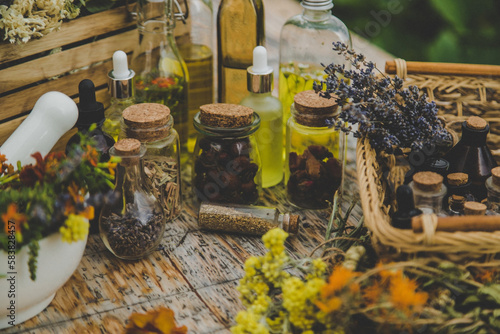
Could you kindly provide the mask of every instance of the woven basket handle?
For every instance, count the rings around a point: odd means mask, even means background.
[[[470,64],[448,63],[418,62],[407,61],[399,58],[392,61],[387,61],[385,67],[385,72],[389,74],[395,74],[404,80],[408,74],[436,74],[459,75],[482,76],[500,76],[500,65],[486,65]]]

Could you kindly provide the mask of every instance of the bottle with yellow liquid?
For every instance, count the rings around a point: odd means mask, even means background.
[[[173,0],[138,0],[137,21],[139,37],[139,43],[132,55],[131,67],[136,72],[135,83],[136,94],[135,98],[137,103],[159,103],[168,106],[175,121],[175,127],[180,137],[182,160],[187,161],[188,115],[187,103],[188,93],[188,73],[186,65],[176,45],[173,33],[176,19],[173,10]]]
[[[283,150],[282,140],[283,136],[282,108],[280,100],[271,95],[273,84],[273,69],[267,65],[267,50],[262,46],[257,46],[253,51],[253,66],[250,66],[247,71],[247,88],[250,94],[241,101],[241,105],[243,105],[253,109],[261,117],[261,125],[255,134],[262,164],[262,187],[265,188],[273,186],[281,182],[283,175],[283,166],[282,162]]]
[[[218,12],[217,21],[218,72],[218,102],[225,103],[238,104],[247,94],[246,80],[247,68],[252,65],[252,57],[253,49],[259,45],[264,45],[265,38],[264,17],[264,8],[262,0],[221,0]]]
[[[349,31],[343,22],[330,13],[333,6],[332,0],[304,0],[300,3],[304,9],[302,13],[287,20],[281,31],[280,42],[279,97],[283,105],[283,119],[286,123],[290,116],[290,108],[294,100],[295,93],[313,89],[313,83],[324,79],[323,65],[327,65],[333,62],[351,66],[341,55],[337,55],[332,49],[332,43],[339,41],[351,47],[351,39]]]
[[[192,154],[197,136],[197,131],[194,129],[193,122],[194,115],[198,112],[201,105],[210,104],[214,103],[213,62],[213,44],[212,40],[213,26],[213,13],[211,0],[188,0],[184,18],[185,16],[184,24],[179,24],[180,31],[180,35],[177,41],[181,55],[186,64],[189,75],[188,94],[188,151]]]
[[[108,73],[108,90],[111,96],[110,105],[105,111],[105,120],[102,128],[107,133],[112,136],[115,141],[117,141],[121,130],[121,122],[123,110],[134,103],[134,80],[135,72],[128,68],[127,54],[120,50],[113,53],[113,70]]]

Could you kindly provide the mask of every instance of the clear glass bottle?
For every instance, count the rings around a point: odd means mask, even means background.
[[[334,99],[324,99],[311,90],[295,94],[294,103],[291,108],[291,115],[287,123],[286,138],[285,182],[289,201],[298,207],[310,209],[318,209],[327,208],[330,204],[336,191],[340,189],[343,177],[345,158],[345,134],[331,125],[335,123],[338,112],[338,107]]]
[[[258,130],[260,123],[260,117],[251,109],[243,106],[230,104],[213,104],[202,106],[194,119],[194,125],[199,133],[194,151],[193,186],[194,196],[200,202],[211,202],[241,204],[253,204],[258,200],[261,190],[261,161],[254,134]]]
[[[427,171],[425,172],[418,172],[413,175],[413,180],[409,185],[413,190],[415,205],[418,208],[425,214],[434,214],[443,216],[445,215],[442,211],[443,203],[443,199],[447,192],[447,188],[443,183],[443,177],[436,173]]]
[[[130,106],[123,111],[122,138],[133,138],[139,140],[146,148],[146,153],[144,157],[144,167],[146,176],[150,179],[153,187],[153,192],[160,202],[164,211],[167,221],[173,220],[180,215],[182,207],[180,163],[180,151],[179,138],[176,131],[173,127],[174,123],[174,119],[170,114],[169,108],[161,104],[149,103],[143,103]]]
[[[117,141],[121,130],[121,122],[123,110],[134,103],[134,83],[135,71],[128,69],[127,54],[122,51],[116,51],[113,55],[113,70],[108,73],[108,90],[111,96],[110,105],[105,111],[105,120],[103,126],[103,130],[112,136],[115,141]]]
[[[476,200],[481,201],[487,197],[487,192],[485,182],[491,175],[491,169],[498,166],[492,154],[487,145],[487,136],[490,128],[488,123],[480,117],[472,116],[462,123],[462,135],[460,140],[444,157],[450,164],[449,173],[462,172],[468,174],[471,184],[471,192]]]
[[[486,181],[485,185],[487,189],[488,195],[487,199],[488,203],[489,210],[495,213],[500,214],[500,167],[496,167],[491,170],[491,175]]]
[[[171,0],[138,0],[137,15],[139,42],[132,55],[131,67],[136,72],[136,102],[141,103],[147,102],[164,104],[169,107],[176,122],[176,129],[179,134],[182,152],[187,160],[188,112],[187,106],[188,90],[188,74],[186,64],[182,58],[175,42],[173,32],[175,25],[175,19]]]
[[[187,6],[184,24],[178,23],[175,33],[180,52],[186,64],[189,75],[188,94],[188,108],[189,112],[188,121],[188,150],[191,154],[194,149],[197,133],[192,123],[194,116],[198,111],[200,106],[206,104],[212,104],[214,100],[213,51],[213,9],[211,0],[187,0]]]
[[[288,19],[282,28],[280,37],[279,70],[279,97],[283,107],[283,118],[286,123],[290,115],[290,107],[293,103],[295,94],[307,90],[313,89],[313,82],[323,80],[325,75],[322,64],[327,65],[333,62],[343,64],[350,69],[350,64],[341,56],[332,51],[332,43],[340,41],[351,47],[351,39],[349,31],[344,23],[330,12],[333,7],[333,0],[304,0],[300,3],[304,9],[302,13]]]
[[[470,191],[471,183],[469,180],[468,175],[464,173],[451,173],[446,176],[446,183],[447,193],[443,200],[443,208],[450,216],[457,215],[464,215],[464,205],[466,201],[475,201]]]
[[[112,198],[114,199],[103,206],[99,220],[100,235],[103,242],[114,255],[122,259],[133,260],[143,258],[156,249],[161,241],[165,228],[165,219],[162,208],[154,195],[144,174],[143,159],[146,149],[137,139],[124,139],[118,141],[110,150],[110,154],[121,158],[121,162],[117,166],[115,187]]]
[[[273,72],[272,68],[267,66],[267,50],[262,46],[257,46],[253,52],[253,66],[248,68],[247,79],[247,88],[250,94],[241,101],[241,105],[251,108],[260,116],[261,122],[259,129],[256,133],[257,142],[262,163],[262,185],[264,189],[280,183],[283,177],[283,162],[278,158],[283,156],[283,151],[282,140],[283,136],[282,113],[281,101],[272,95],[273,77]]]
[[[202,203],[200,207],[198,219],[198,224],[201,229],[251,235],[262,235],[274,228],[280,228],[292,234],[297,234],[299,226],[299,216],[288,213],[281,214],[277,208],[260,206],[232,205],[225,205],[209,203]]]
[[[221,0],[218,11],[217,20],[218,75],[218,102],[225,103],[237,104],[247,95],[246,82],[247,68],[252,65],[252,54],[254,47],[265,44],[264,6],[262,0]]]

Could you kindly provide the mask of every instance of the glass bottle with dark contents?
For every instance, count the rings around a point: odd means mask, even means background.
[[[251,108],[230,104],[209,104],[200,107],[200,112],[194,117],[194,125],[199,133],[194,152],[193,187],[195,197],[200,201],[240,204],[253,204],[258,200],[261,189],[261,162],[254,134],[260,126],[260,118]]]

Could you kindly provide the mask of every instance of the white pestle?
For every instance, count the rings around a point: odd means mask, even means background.
[[[0,154],[6,155],[7,162],[17,167],[17,161],[20,161],[22,166],[37,162],[31,155],[36,152],[40,152],[42,156],[47,155],[59,139],[74,126],[78,118],[78,108],[74,101],[66,95],[59,92],[54,91],[43,94],[37,101],[32,111],[27,117],[4,143],[0,148]]]

